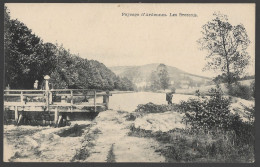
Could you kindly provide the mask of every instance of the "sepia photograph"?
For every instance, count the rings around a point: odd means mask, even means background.
[[[122,162],[153,163],[255,163],[255,155],[255,26],[256,14],[255,3],[146,3],[4,3],[4,44],[3,147],[3,162],[74,162],[87,163],[91,162],[114,163]]]

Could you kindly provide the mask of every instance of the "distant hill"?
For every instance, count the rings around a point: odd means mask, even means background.
[[[152,72],[156,70],[159,64],[160,63],[153,63],[155,64],[150,64],[139,66],[121,66],[109,67],[115,74],[121,77],[125,77],[127,78],[134,83],[137,87],[141,87],[149,85],[149,83],[150,77]],[[167,66],[167,68],[171,84],[178,83],[180,87],[185,87],[183,86],[189,87],[202,86],[200,85],[209,84],[212,79],[208,77],[201,76],[188,73],[179,69],[175,67],[169,66]]]

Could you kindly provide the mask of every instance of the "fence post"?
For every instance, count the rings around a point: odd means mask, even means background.
[[[45,81],[45,87],[46,101],[46,111],[49,111],[49,101],[50,103],[49,99],[50,101],[49,96],[49,81],[50,77],[47,75],[44,77]]]
[[[46,97],[45,96],[46,99],[46,111],[49,111],[49,91],[47,90],[45,91]]]
[[[58,111],[58,107],[56,107],[55,110],[54,120],[54,124],[57,125],[58,121],[59,113]]]
[[[103,103],[105,103],[105,107],[107,111],[109,107],[109,90],[108,92],[107,90],[105,95],[103,95]]]
[[[9,83],[8,86],[6,88],[7,92],[6,90],[6,94],[10,94],[11,93],[7,90],[10,90]]]
[[[57,126],[58,128],[62,120],[62,116],[61,114],[58,118]]]
[[[21,125],[20,124],[23,118],[23,114],[21,113],[19,116],[18,120],[17,125]]]
[[[48,90],[49,90],[49,82],[50,76],[47,75],[44,77],[45,81],[45,89]]]
[[[73,90],[71,90],[71,113],[73,109]]]
[[[18,106],[15,106],[15,121],[17,124],[18,118],[19,115],[18,114]]]
[[[94,110],[96,113],[96,90],[94,90]]]
[[[52,91],[49,91],[49,104],[52,104],[53,101],[52,96]]]
[[[24,103],[23,91],[21,91],[21,96],[20,94],[21,102],[23,105]]]

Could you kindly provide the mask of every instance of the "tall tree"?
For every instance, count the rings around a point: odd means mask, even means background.
[[[208,62],[204,69],[205,70],[211,69],[216,70],[220,70],[221,72],[226,74],[228,84],[230,85],[235,80],[233,79],[242,74],[243,74],[244,70],[249,63],[249,56],[246,50],[250,42],[245,27],[241,24],[234,26],[229,23],[227,16],[219,13],[214,13],[214,19],[206,24],[202,26],[202,38],[199,39],[198,42],[203,50],[207,50],[208,54],[206,58]]]
[[[32,88],[34,82],[37,78],[38,74],[36,73],[40,71],[36,68],[37,65],[41,65],[44,63],[41,57],[43,56],[41,46],[41,41],[38,37],[31,33],[31,30],[29,29],[22,23],[17,20],[10,20],[10,26],[4,30],[6,34],[10,34],[8,39],[5,39],[5,58],[6,72],[5,78],[6,84],[10,84],[11,87],[22,88]]]
[[[159,76],[160,87],[165,90],[166,89],[169,87],[169,77],[167,68],[165,64],[160,64],[159,66],[158,64],[157,70],[158,78]]]
[[[160,85],[159,77],[158,76],[157,71],[152,71],[152,72],[150,76],[150,81],[151,85],[150,86],[151,90],[156,91],[154,90],[159,90],[161,88]]]
[[[168,88],[170,84],[169,82],[169,78],[168,71],[166,65],[162,64],[160,64],[159,66],[158,64],[156,71],[152,71],[152,72],[149,79],[151,84],[150,87],[151,90],[155,90],[164,89],[164,90]]]
[[[8,47],[11,43],[11,40],[10,35],[11,35],[9,30],[10,28],[10,13],[6,6],[4,6],[4,55],[9,55],[9,52]],[[6,76],[6,74],[10,73],[11,68],[9,67],[7,62],[9,62],[8,59],[7,60],[5,56],[5,86],[8,86],[11,79],[11,76]]]

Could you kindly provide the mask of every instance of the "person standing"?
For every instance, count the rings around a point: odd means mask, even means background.
[[[169,103],[167,104],[172,104],[172,100],[173,94],[172,92],[168,92],[167,94],[166,92],[166,101]]]
[[[38,88],[38,80],[36,80],[34,84],[34,89],[37,90]]]
[[[172,104],[172,101],[173,95],[175,92],[175,88],[173,88],[172,87],[171,92],[166,93],[166,101],[169,103],[167,104]]]

